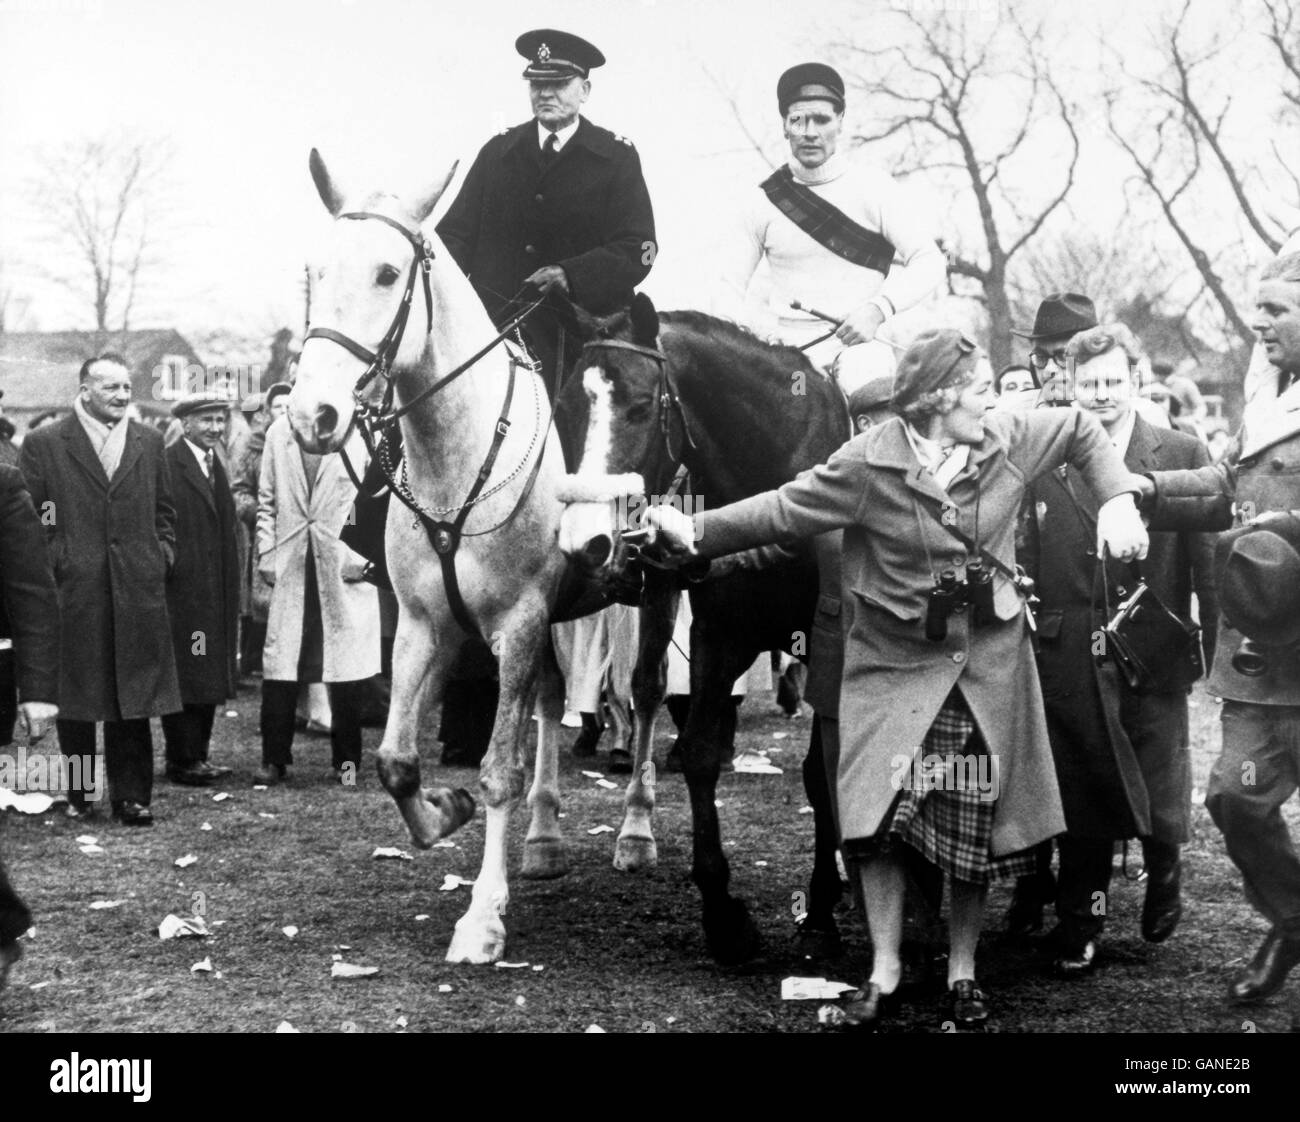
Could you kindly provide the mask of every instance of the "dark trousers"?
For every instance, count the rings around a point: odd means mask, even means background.
[[[1077,837],[1068,833],[1058,836],[1059,866],[1057,899],[1058,933],[1061,948],[1065,953],[1078,954],[1089,940],[1099,937],[1104,927],[1109,903],[1108,889],[1113,867],[1114,840]]]
[[[296,702],[299,690],[299,682],[263,679],[260,727],[261,727],[263,764],[285,766],[293,763],[291,750],[294,739]],[[360,766],[362,746],[361,714],[369,679],[326,684],[332,712],[331,744],[333,766],[340,768],[347,764]]]
[[[207,760],[214,721],[216,704],[186,704],[180,712],[164,715],[161,719],[165,742],[165,757],[168,765],[184,768],[188,768]]]
[[[130,720],[104,720],[104,765],[108,772],[108,795],[114,807],[123,802],[137,802],[146,807],[153,796],[153,738],[147,716]],[[66,720],[61,718],[55,723],[59,729],[59,745],[63,755],[79,755],[87,765],[82,772],[82,788],[68,791],[68,801],[74,806],[85,806],[88,794],[99,788],[99,781],[95,779],[95,720]]]
[[[104,722],[104,753],[110,799],[114,807],[129,800],[147,806],[151,800],[153,776],[153,754],[150,724],[147,718]],[[93,761],[96,747],[95,730],[97,722],[65,719],[58,719],[56,723],[63,756],[79,756],[84,761]],[[82,789],[69,791],[69,801],[73,806],[84,807],[87,801],[86,796],[99,786],[94,779],[95,766],[92,762],[83,772]]]
[[[1292,938],[1300,938],[1300,860],[1281,810],[1300,785],[1300,706],[1261,705],[1225,700],[1222,711],[1222,754],[1213,766],[1207,789],[1206,808],[1223,835],[1228,854],[1243,875],[1247,899],[1270,923]]]
[[[267,631],[267,622],[249,615],[241,618],[239,666],[240,673],[244,675],[261,672],[262,668],[263,653]]]

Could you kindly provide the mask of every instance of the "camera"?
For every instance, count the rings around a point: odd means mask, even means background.
[[[926,638],[932,641],[943,641],[947,636],[947,622],[950,615],[965,607],[967,587],[964,581],[959,582],[954,571],[946,568],[941,574],[929,594],[924,625],[924,631]]]
[[[966,568],[966,582],[968,589],[968,600],[973,608],[973,622],[976,626],[996,622],[994,605],[993,572],[985,568],[979,559],[968,561]]]

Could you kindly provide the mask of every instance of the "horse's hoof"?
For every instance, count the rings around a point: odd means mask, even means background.
[[[483,927],[463,927],[458,923],[446,955],[446,962],[476,965],[489,965],[503,958],[505,947],[505,931],[503,923],[497,922]]]
[[[704,921],[706,941],[710,955],[720,964],[728,966],[738,965],[752,960],[760,951],[761,941],[758,929],[753,922],[743,901],[728,896],[722,903],[706,907]]]
[[[814,927],[806,920],[798,925],[794,941],[794,949],[797,959],[813,963],[838,959],[843,953],[842,937],[833,919]]]
[[[444,827],[440,836],[447,837],[473,818],[475,811],[475,801],[465,788],[444,788],[425,788],[423,793],[426,800],[436,808],[443,818]]]
[[[606,769],[611,774],[632,774],[634,767],[634,757],[631,751],[624,748],[615,748],[610,751]]]
[[[526,839],[520,875],[526,879],[554,879],[565,875],[571,870],[564,843],[560,838],[544,838]]]
[[[632,872],[655,867],[657,863],[657,844],[653,838],[633,837],[621,837],[617,840],[613,862],[615,869],[627,872]]]

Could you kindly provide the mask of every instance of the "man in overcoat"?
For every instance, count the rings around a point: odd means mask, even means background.
[[[1278,991],[1300,958],[1300,857],[1281,811],[1300,781],[1300,607],[1295,594],[1296,542],[1289,527],[1300,512],[1300,238],[1294,236],[1261,275],[1253,324],[1261,342],[1246,378],[1243,424],[1222,462],[1193,471],[1149,473],[1146,495],[1153,529],[1226,529],[1235,520],[1239,534],[1226,535],[1217,560],[1222,609],[1208,692],[1222,698],[1222,753],[1211,772],[1205,805],[1222,834],[1230,857],[1242,872],[1247,900],[1268,920],[1270,931],[1252,959],[1230,982],[1228,996],[1234,1003],[1259,1001]],[[1239,589],[1252,587],[1255,595],[1238,595]]]
[[[58,597],[43,540],[43,531],[18,469],[0,465],[0,633],[7,648],[0,651],[0,747],[11,743],[16,719],[20,717],[30,743],[36,743],[45,735],[58,715],[59,616]],[[0,988],[4,987],[12,964],[22,955],[19,939],[31,926],[31,914],[11,883],[4,864],[0,859]]]
[[[555,286],[586,311],[602,316],[629,306],[635,286],[646,277],[658,251],[652,209],[637,153],[630,141],[590,122],[579,114],[592,89],[588,73],[606,62],[599,49],[575,35],[545,28],[520,35],[515,48],[529,63],[522,75],[528,82],[533,115],[528,121],[503,131],[484,144],[436,231],[472,284],[495,323],[502,324],[520,308],[513,300],[526,285],[530,296]],[[564,356],[557,354],[558,321],[544,305],[522,328],[552,381],[565,367]]]
[[[162,437],[154,428],[126,418],[133,383],[124,359],[110,354],[86,361],[81,370],[79,392],[70,415],[30,433],[22,447],[20,465],[46,533],[47,546],[60,595],[61,649],[58,732],[63,753],[88,758],[95,755],[95,724],[103,721],[106,771],[114,817],[129,825],[152,826],[152,743],[149,718],[181,709],[164,583],[175,559],[175,513]],[[76,816],[90,811],[83,792],[70,792],[70,813]]]
[[[355,785],[361,757],[361,708],[368,680],[380,671],[380,621],[377,588],[361,580],[366,561],[338,539],[351,514],[356,492],[339,453],[317,455],[306,452],[295,439],[287,417],[280,417],[268,428],[261,466],[257,531],[258,579],[271,587],[268,628],[264,652],[261,721],[263,768],[258,777],[270,783],[285,778],[291,757],[298,683],[326,682],[332,711],[331,745],[334,775],[346,785]],[[359,434],[354,433],[346,452],[361,471],[367,459]]]
[[[194,396],[178,403],[172,410],[183,426],[183,437],[166,450],[176,512],[176,560],[167,585],[168,609],[183,709],[163,716],[167,778],[183,785],[206,786],[230,771],[210,764],[208,757],[216,708],[237,692],[236,662],[239,595],[239,569],[235,510],[227,474],[215,450],[224,433],[228,401]]]
[[[1190,837],[1191,760],[1186,690],[1140,694],[1129,688],[1110,659],[1098,665],[1095,636],[1136,585],[1131,568],[1107,558],[1104,581],[1096,550],[1097,502],[1074,467],[1038,478],[1028,492],[1025,565],[1037,583],[1040,682],[1068,831],[1060,837],[1054,969],[1064,977],[1092,971],[1105,919],[1115,840],[1141,838],[1148,879],[1141,927],[1144,939],[1159,943],[1171,935],[1181,914],[1179,849]],[[1134,411],[1140,344],[1122,324],[1107,324],[1079,332],[1066,347],[1076,405],[1097,417],[1131,471],[1195,468],[1209,464],[1208,454],[1196,438],[1150,425]],[[1154,533],[1140,574],[1163,604],[1184,618],[1191,618],[1191,594],[1196,593],[1201,623],[1211,640],[1217,619],[1212,536],[1194,533]]]

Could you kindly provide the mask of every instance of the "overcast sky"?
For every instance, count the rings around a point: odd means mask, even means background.
[[[634,140],[642,158],[659,225],[661,255],[645,288],[664,307],[697,305],[707,297],[702,255],[740,186],[757,183],[766,166],[743,137],[709,67],[754,127],[776,130],[775,79],[785,66],[815,56],[845,19],[887,43],[898,36],[901,17],[891,6],[935,0],[831,0],[814,6],[798,0],[543,0],[452,0],[0,0],[0,256],[28,328],[92,326],[88,301],[76,301],[44,275],[80,265],[53,251],[30,191],[36,149],[117,130],[170,140],[175,155],[168,172],[177,214],[164,248],[170,265],[141,300],[134,325],[268,330],[279,322],[301,328],[301,268],[326,217],[307,173],[307,152],[317,145],[339,178],[360,185],[395,187],[427,181],[459,157],[466,166],[487,136],[530,115],[513,39],[526,28],[551,25],[583,34],[605,51],[609,65],[594,72],[588,118]],[[995,0],[947,0],[973,22],[998,18]],[[1018,0],[1024,10],[1080,11],[1074,0]],[[1122,19],[1119,0],[1089,3],[1088,17]],[[937,206],[918,183],[918,205]]]

